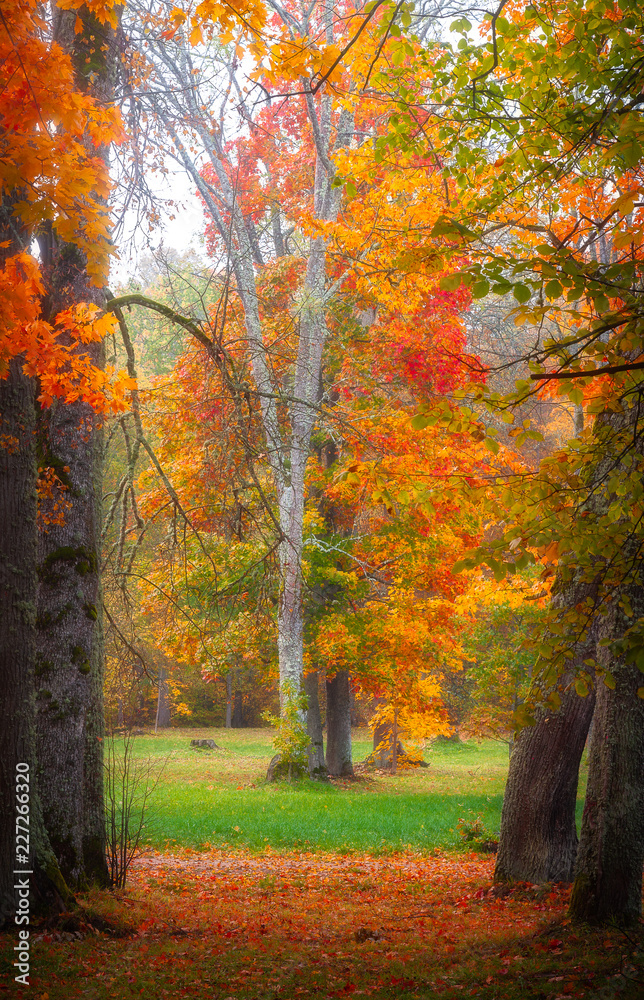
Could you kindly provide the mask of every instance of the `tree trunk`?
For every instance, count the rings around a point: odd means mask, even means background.
[[[374,728],[372,752],[367,760],[376,767],[382,769],[392,769],[394,758],[394,726],[392,721],[382,721]],[[395,754],[397,767],[398,758],[404,755],[405,751],[396,734],[396,741]],[[376,708],[383,704],[383,699],[376,699],[374,704]]]
[[[319,699],[319,674],[317,669],[306,674],[304,680],[305,691],[307,698],[307,729],[310,740],[309,759],[309,774],[312,778],[325,779],[328,775],[327,767],[325,762],[322,726]]]
[[[16,849],[16,766],[27,763],[33,776],[33,674],[37,578],[36,487],[34,383],[22,374],[22,361],[17,359],[12,361],[9,376],[0,382],[0,429],[3,436],[0,448],[0,593],[2,600],[0,619],[0,798],[2,803],[0,833],[0,924],[7,922],[15,908],[13,869],[21,867],[31,870],[32,862],[22,865],[14,864]]]
[[[171,715],[169,695],[167,680],[167,670],[163,667],[159,667],[158,674],[158,686],[157,709],[155,725],[155,732],[160,728],[169,728],[171,724]]]
[[[294,443],[290,449],[294,466],[290,484],[282,489],[280,499],[280,522],[283,538],[280,547],[281,589],[278,611],[278,652],[280,676],[280,706],[283,713],[287,701],[297,698],[301,693],[303,685],[304,619],[302,600],[302,578],[301,559],[303,544],[304,486],[304,468],[306,461],[303,445],[298,449]]]
[[[353,776],[351,739],[350,688],[348,670],[339,670],[332,679],[326,681],[327,703],[327,743],[326,762],[329,774],[335,776]]]
[[[644,858],[644,701],[637,693],[643,686],[642,674],[636,665],[612,659],[608,649],[599,647],[598,660],[614,676],[615,686],[613,691],[600,680],[597,685],[597,700],[589,758],[589,777],[570,910],[570,917],[577,922],[635,924],[641,915],[642,873]],[[636,618],[644,614],[644,596],[641,583],[637,580],[628,588],[635,619],[626,620],[620,609],[614,608],[602,624],[601,635],[610,638],[623,633]]]
[[[86,403],[56,403],[40,417],[40,434],[44,466],[52,467],[66,488],[61,498],[67,505],[62,521],[46,505],[39,545],[40,580],[36,674],[38,718],[37,747],[45,823],[64,876],[75,887],[94,880],[107,886],[109,878],[105,855],[105,821],[103,795],[103,646],[100,581],[102,437],[99,418]],[[111,97],[111,53],[113,30],[99,23],[85,7],[80,13],[56,10],[53,25],[55,39],[70,53],[77,71],[77,86],[87,88],[86,63],[93,60],[92,93],[103,101]],[[58,244],[53,232],[48,243],[43,242],[43,264],[48,287],[48,310],[51,315],[83,301],[104,305],[104,294],[91,285],[84,254],[72,244]],[[78,344],[73,349],[90,356],[95,367],[102,367],[103,346]],[[81,32],[75,31],[80,17]]]
[[[536,724],[520,731],[513,744],[502,810],[500,838],[494,877],[499,882],[516,880],[537,883],[552,881],[571,882],[577,848],[576,809],[579,767],[594,711],[595,693],[592,689],[584,699],[573,690],[563,694],[559,710],[538,711]],[[568,609],[596,596],[597,584],[576,578],[555,587],[553,607],[565,614]],[[588,670],[583,661],[595,654],[598,627],[593,619],[586,634],[574,648],[574,657],[569,663],[569,671],[562,681],[562,688],[570,683],[578,670]]]
[[[232,728],[232,702],[233,698],[232,683],[232,672],[229,671],[226,677],[226,707],[225,728]]]
[[[541,711],[534,726],[524,729],[517,738],[512,751],[502,813],[501,830],[495,873],[496,881],[519,880],[533,882],[572,881],[578,842],[575,819],[579,764],[593,717],[595,694],[594,689],[583,699],[573,691],[564,694],[558,711]],[[591,608],[585,631],[571,651],[574,655],[567,661],[567,672],[560,684],[564,689],[579,672],[593,673],[584,662],[596,655],[600,616],[595,606],[601,591],[603,570],[600,557],[587,560],[570,551],[560,559],[557,583],[553,589],[553,609],[559,612],[565,630],[570,628],[569,615],[587,605]],[[608,452],[592,471],[589,479],[587,512],[595,516],[604,512],[604,500],[601,485],[612,459]],[[614,415],[600,414],[595,423],[595,433],[611,432]],[[575,629],[583,625],[581,618]]]
[[[0,454],[0,802],[0,928],[11,920],[18,902],[14,886],[21,876],[13,871],[26,871],[31,890],[31,903],[54,912],[73,905],[74,901],[60,874],[43,825],[36,771],[34,719],[35,715],[34,682],[36,598],[37,592],[37,555],[35,417],[35,388],[33,380],[23,375],[21,358],[11,361],[8,377],[0,380],[0,430],[3,436]],[[17,790],[28,809],[28,821],[22,833],[29,833],[29,849],[18,854],[17,829]],[[19,772],[23,777],[18,790],[16,779]]]
[[[39,538],[40,590],[38,599],[36,681],[38,715],[37,742],[40,777],[42,781],[44,815],[51,842],[66,879],[75,887],[95,878],[107,885],[107,868],[104,856],[104,823],[102,789],[102,741],[103,737],[101,596],[99,575],[100,555],[100,435],[96,427],[96,417],[87,405],[81,403],[55,406],[41,417],[41,434],[47,453],[43,463],[61,471],[68,488],[63,498],[68,502],[63,524],[45,524]]]
[[[594,692],[582,699],[573,691],[565,694],[559,711],[542,714],[536,724],[521,731],[513,748],[503,804],[500,839],[494,878],[498,881],[525,881],[535,883],[555,881],[571,881],[578,842],[575,819],[579,766],[594,708]]]
[[[231,728],[243,728],[243,695],[241,690],[237,689],[234,693],[234,698]]]
[[[496,878],[536,881],[576,879],[570,910],[574,918],[601,921],[613,916],[626,922],[633,920],[640,909],[643,847],[644,702],[635,695],[641,680],[636,669],[619,662],[611,667],[618,686],[609,692],[599,680],[591,753],[591,765],[579,854],[575,867],[577,841],[574,820],[578,765],[592,717],[591,703],[572,694],[565,696],[560,712],[542,716],[533,730],[522,733],[512,754],[503,812]],[[587,634],[575,648],[568,679],[585,668],[584,660],[591,656],[606,660],[606,650],[596,645],[599,639],[618,640],[644,610],[638,567],[641,559],[636,538],[627,543],[607,532],[606,542],[588,555],[582,537],[575,555],[565,557],[569,565],[576,565],[577,580],[564,585],[554,600],[563,611],[563,620],[589,602],[591,621]],[[634,448],[638,409],[598,415],[593,429],[601,456],[590,478],[585,513],[592,524],[600,523],[616,497],[609,491],[617,478],[615,456],[619,456],[620,480],[629,484],[634,463],[638,482],[641,459]],[[627,619],[615,606],[623,596],[630,597],[635,619]],[[594,604],[599,596],[608,606],[609,614],[599,614]],[[629,496],[622,499],[622,510],[628,511]],[[592,572],[598,573],[593,584],[587,581]]]

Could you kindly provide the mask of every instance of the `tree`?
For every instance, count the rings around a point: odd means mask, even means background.
[[[558,699],[572,683],[585,692],[593,678],[582,661],[573,680],[567,670],[596,628],[603,653],[592,658],[599,681],[598,710],[591,757],[590,794],[579,852],[580,866],[573,915],[631,920],[641,904],[641,793],[638,781],[630,787],[628,805],[616,792],[620,761],[640,759],[641,700],[624,660],[638,662],[643,626],[630,595],[638,587],[641,556],[640,483],[634,472],[639,450],[640,356],[643,330],[640,289],[643,212],[637,199],[641,184],[641,8],[628,0],[615,6],[601,2],[593,5],[590,22],[587,6],[530,4],[509,10],[502,3],[485,23],[488,41],[470,40],[470,22],[461,18],[452,27],[464,36],[458,53],[445,44],[426,53],[434,82],[432,97],[443,109],[433,152],[442,159],[444,176],[457,180],[459,203],[450,203],[433,234],[444,236],[446,255],[468,254],[463,273],[474,297],[513,293],[515,322],[532,324],[535,334],[531,378],[518,381],[515,394],[505,399],[480,387],[473,398],[506,410],[523,403],[547,381],[575,404],[583,403],[592,423],[526,481],[507,477],[496,498],[510,514],[501,537],[489,542],[480,553],[498,576],[518,570],[534,557],[534,549],[552,546],[559,552],[560,596],[575,603],[553,603],[538,646],[540,697]],[[417,147],[423,147],[417,111],[411,110],[401,132]],[[604,840],[610,828],[614,853],[605,879],[602,874]],[[525,819],[516,806],[505,826],[517,829]],[[399,135],[382,137],[381,155],[401,141]],[[599,750],[608,741],[618,749],[612,759]],[[420,101],[423,128],[434,112]],[[515,428],[517,444],[532,430],[526,426]],[[517,784],[526,786],[532,778],[525,765]],[[577,603],[578,586],[595,589]],[[569,840],[569,821],[561,825],[564,841]],[[540,784],[547,783],[545,751]],[[555,744],[559,726],[547,727]]]
[[[304,268],[301,287],[302,304],[296,310],[298,330],[287,351],[290,388],[286,393],[276,376],[262,324],[256,267],[264,264],[253,218],[239,198],[235,178],[238,170],[226,141],[223,121],[216,122],[216,131],[202,109],[212,104],[206,80],[199,69],[194,74],[192,58],[185,47],[150,34],[145,38],[149,55],[154,56],[157,84],[150,92],[152,109],[175,144],[175,154],[194,180],[227,253],[243,318],[249,374],[257,395],[264,445],[277,499],[282,583],[278,615],[278,641],[281,683],[287,681],[298,691],[303,679],[303,637],[301,560],[305,470],[318,401],[322,352],[326,334],[327,291],[324,240],[320,235],[310,236],[303,258]],[[345,143],[351,135],[350,118],[337,131],[331,119],[332,99],[327,95],[316,100],[310,95],[299,112],[314,134],[317,161],[313,213],[320,222],[336,217],[341,191],[332,186],[334,172],[329,156],[335,143]],[[189,120],[210,161],[207,180],[201,175],[180,134]],[[222,53],[214,56],[233,87],[237,87],[235,61]],[[311,12],[308,19],[322,17],[329,41],[337,28],[330,13]],[[280,420],[278,401],[282,401],[288,413],[288,428]],[[302,38],[313,28],[313,22],[297,26]],[[167,99],[165,78],[178,85]],[[265,213],[266,197],[260,214]]]
[[[45,821],[53,848],[68,884],[75,887],[94,881],[104,885],[109,881],[105,852],[105,828],[103,792],[103,647],[100,578],[101,551],[102,449],[101,419],[85,401],[54,402],[39,415],[39,441],[43,456],[41,464],[55,473],[59,485],[49,500],[41,504],[36,676],[38,770]],[[107,106],[112,100],[115,69],[115,31],[84,9],[79,12],[54,10],[52,33],[58,44],[68,53],[75,67],[75,87],[80,92],[87,90],[95,101]],[[74,244],[61,240],[52,225],[40,237],[47,291],[47,308],[52,316],[81,303],[104,307],[105,293],[92,286],[86,255]],[[99,372],[104,367],[103,346],[98,342],[87,346],[77,345],[72,350]],[[108,146],[95,147],[88,136],[85,140],[94,156],[108,160]],[[51,508],[63,501],[63,512],[57,517]],[[86,81],[89,68],[93,72],[91,85]]]
[[[74,89],[71,61],[48,34],[35,5],[27,0],[3,8],[0,45],[8,82],[2,92],[2,243],[3,320],[0,347],[2,414],[8,433],[2,439],[4,577],[2,619],[12,629],[2,639],[3,743],[2,750],[3,800],[13,802],[16,765],[29,765],[32,822],[28,868],[34,868],[33,887],[45,908],[64,907],[72,899],[61,875],[44,826],[35,766],[34,696],[37,543],[37,471],[34,429],[36,386],[32,376],[39,375],[41,404],[46,405],[56,396],[82,398],[107,407],[122,405],[122,386],[106,396],[106,379],[87,359],[73,357],[60,334],[66,333],[71,342],[100,340],[111,324],[97,322],[97,310],[86,306],[65,310],[48,321],[41,314],[42,280],[37,262],[26,251],[38,223],[56,219],[64,236],[87,253],[90,272],[97,278],[105,264],[105,211],[100,199],[108,191],[105,167],[94,158],[84,142],[87,134],[95,138],[102,128],[104,137],[117,134],[117,117]],[[1,898],[3,922],[13,910],[15,836],[14,809],[3,810]],[[60,123],[54,132],[42,124],[49,120]]]

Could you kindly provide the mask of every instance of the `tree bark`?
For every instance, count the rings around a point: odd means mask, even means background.
[[[597,685],[597,700],[589,758],[589,777],[569,915],[575,922],[635,924],[641,915],[642,873],[644,861],[644,700],[636,694],[643,685],[643,677],[636,665],[612,659],[608,648],[599,647],[598,662],[614,676],[615,688],[611,689],[600,680]],[[632,622],[614,607],[602,625],[600,636],[613,637],[624,632]],[[638,578],[629,589],[635,620],[644,613],[644,593]]]
[[[14,869],[30,871],[31,903],[55,912],[74,905],[74,900],[63,880],[50,847],[42,817],[36,771],[34,718],[35,714],[34,683],[36,601],[37,593],[37,523],[35,427],[35,384],[22,373],[22,359],[12,360],[7,378],[0,380],[0,426],[3,444],[0,448],[0,802],[0,928],[11,920],[16,909]],[[18,861],[16,830],[16,778],[18,764],[30,780],[21,782],[21,790],[27,783],[29,816],[29,849],[24,852],[26,860]]]
[[[640,576],[641,554],[637,528],[628,522],[629,495],[620,498],[621,510],[613,491],[615,482],[639,482],[641,462],[637,433],[638,406],[622,412],[599,414],[593,427],[599,457],[588,483],[588,499],[583,512],[589,520],[591,537],[580,536],[574,555],[566,556],[566,563],[574,566],[578,578],[564,586],[554,600],[567,616],[588,606],[591,619],[584,638],[575,648],[569,677],[585,667],[584,660],[592,655],[615,675],[615,691],[611,691],[598,679],[587,794],[577,860],[574,814],[578,764],[592,717],[590,704],[566,694],[560,712],[541,716],[533,731],[522,732],[512,756],[503,812],[496,878],[534,881],[575,879],[570,914],[576,920],[606,921],[614,918],[627,923],[637,919],[641,905],[642,864],[644,856],[644,702],[636,695],[642,679],[637,668],[620,661],[610,662],[606,648],[598,645],[600,639],[624,641],[625,633],[644,613],[644,601]],[[594,525],[601,524],[612,504],[614,510],[611,527],[623,524],[624,534],[607,532],[601,545],[593,545]],[[630,598],[634,618],[626,618],[617,603]],[[606,613],[598,613],[596,599],[602,599]]]
[[[500,836],[494,877],[497,882],[517,880],[538,883],[553,881],[571,882],[577,849],[576,808],[579,768],[595,706],[594,688],[584,699],[573,689],[564,692],[559,710],[539,709],[536,724],[520,730],[512,748],[502,811]],[[565,614],[567,610],[597,596],[597,581],[589,582],[578,571],[574,578],[554,588],[553,608]],[[597,636],[597,623],[594,617],[585,634],[575,646],[567,673],[560,683],[563,690],[571,683],[577,671],[588,670],[583,661],[595,655]]]
[[[226,707],[225,728],[232,728],[232,702],[233,698],[232,681],[232,673],[230,670],[226,676]]]
[[[103,792],[103,646],[100,580],[100,545],[102,474],[102,436],[99,419],[86,402],[56,403],[40,417],[40,439],[44,466],[52,467],[66,487],[62,499],[68,504],[60,524],[46,505],[39,543],[40,580],[36,672],[38,718],[37,748],[46,826],[63,874],[72,886],[82,887],[92,880],[107,886],[109,878],[105,855],[105,822]],[[112,93],[113,31],[84,8],[79,13],[56,10],[53,25],[55,39],[72,55],[78,88],[87,88],[86,66],[92,63],[92,95],[105,101]],[[48,312],[52,315],[82,301],[104,306],[104,294],[90,283],[84,254],[71,244],[58,243],[54,232],[44,244],[43,265],[48,287]],[[103,350],[100,344],[76,345],[73,350],[89,355],[97,368],[102,366]],[[82,31],[75,31],[80,17]]]
[[[68,488],[64,496],[69,504],[62,524],[45,524],[40,533],[39,550],[40,591],[38,600],[36,682],[38,715],[37,746],[45,822],[63,873],[71,885],[80,886],[93,879],[107,885],[108,876],[104,853],[104,829],[102,747],[103,734],[101,597],[100,592],[100,456],[101,438],[96,417],[86,404],[55,405],[40,417],[41,439],[47,443],[44,463],[62,471]]]
[[[4,442],[0,448],[0,593],[2,600],[0,619],[0,802],[0,926],[9,920],[15,909],[13,870],[16,846],[16,765],[28,763],[33,775],[33,677],[37,575],[36,489],[34,382],[22,374],[21,359],[12,361],[8,377],[0,381],[0,427]]]
[[[155,727],[155,732],[160,728],[169,728],[171,724],[171,715],[169,695],[167,679],[167,670],[163,667],[159,667],[158,672],[158,685],[157,708]]]
[[[327,741],[326,764],[330,775],[344,777],[353,776],[351,737],[351,712],[349,674],[347,670],[339,670],[332,679],[326,681],[327,703]]]
[[[513,748],[503,804],[500,839],[494,878],[498,882],[519,880],[535,883],[571,881],[578,842],[575,819],[579,766],[594,708],[594,691],[583,699],[573,691],[565,694],[559,711],[541,714],[536,724],[521,731]]]
[[[319,673],[317,669],[306,674],[304,680],[304,686],[307,699],[307,731],[310,739],[309,760],[309,775],[316,779],[325,779],[328,775],[327,766],[325,762],[323,736],[319,698]]]
[[[243,694],[241,689],[237,688],[234,693],[234,697],[232,719],[232,728],[243,728]]]

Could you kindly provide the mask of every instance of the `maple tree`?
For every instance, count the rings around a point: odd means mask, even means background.
[[[459,364],[453,359],[462,349],[462,330],[454,317],[467,301],[467,294],[441,292],[435,279],[416,276],[403,288],[379,294],[366,282],[349,288],[349,295],[330,305],[328,323],[333,336],[328,348],[328,387],[320,389],[333,397],[332,409],[320,417],[316,435],[320,440],[342,421],[358,422],[359,434],[370,436],[374,449],[390,445],[387,418],[391,420],[391,440],[407,452],[406,462],[413,462],[405,425],[410,416],[403,406],[398,416],[360,415],[359,397],[367,398],[374,385],[390,385],[390,391],[412,392],[426,396],[452,389]],[[293,356],[295,330],[290,314],[306,265],[298,248],[287,252],[289,238],[295,243],[293,232],[285,235],[283,217],[308,225],[300,191],[306,183],[302,171],[312,169],[313,151],[302,96],[297,102],[261,111],[249,138],[236,139],[229,147],[218,145],[219,154],[203,172],[203,178],[190,163],[184,142],[175,131],[176,155],[192,173],[213,221],[208,230],[212,255],[220,254],[227,226],[232,224],[233,214],[222,194],[216,197],[215,183],[226,186],[217,172],[225,162],[236,183],[235,195],[247,220],[258,221],[270,214],[276,260],[267,259],[267,248],[251,247],[257,274],[252,277],[253,286],[258,290],[258,310],[265,350],[276,378],[286,378],[286,360]],[[221,299],[212,308],[206,349],[211,356],[220,350],[219,373],[207,376],[230,393],[230,372],[247,375],[238,345],[247,337],[248,290],[240,289],[231,276],[226,278]],[[257,421],[258,408],[250,403],[254,391],[250,383],[243,388],[247,398],[234,400],[207,408],[208,422],[202,433],[212,437],[212,426],[230,428],[236,407],[248,412],[246,441],[240,456],[257,487],[256,456],[261,447]],[[351,313],[362,304],[381,309],[385,318],[370,330],[371,347],[363,349],[364,327]],[[347,575],[333,566],[334,548],[331,544],[326,572],[318,575],[322,590],[349,582]],[[198,500],[199,482],[194,476],[194,460],[189,461],[195,498],[188,506],[200,504],[215,485],[208,461],[208,483],[204,482]],[[340,273],[346,265],[346,249],[334,247],[333,270]],[[392,178],[377,186],[379,200],[385,205],[391,195]],[[153,306],[149,300],[136,294],[120,297],[116,302]],[[318,529],[308,545],[322,550],[328,543]],[[423,204],[424,211],[437,214],[436,199],[428,195]],[[225,252],[232,255],[232,271],[239,270],[243,261],[225,244]],[[376,504],[383,501],[384,478],[372,497]],[[372,221],[368,215],[360,220],[361,232],[368,231]],[[481,452],[467,458],[470,469],[481,460]],[[438,463],[441,480],[448,475],[448,463]],[[351,541],[347,543],[345,552],[359,564],[361,553],[350,555]],[[321,648],[317,652],[321,662],[328,661],[328,650]],[[200,354],[193,370],[198,374],[205,358]],[[428,519],[436,512],[430,503],[423,514]],[[186,429],[195,425],[191,416],[181,422]],[[169,422],[177,448],[174,415]],[[382,410],[386,402],[386,388],[377,407]],[[191,404],[196,392],[189,387],[187,397]],[[193,108],[193,122],[204,104]],[[387,549],[387,538],[380,541],[381,553]],[[272,462],[270,450],[259,458]],[[397,477],[404,478],[404,457]],[[432,622],[436,633],[441,632],[437,618]],[[170,63],[175,76],[179,72],[176,61]],[[391,353],[378,357],[385,344]],[[421,164],[417,169],[427,175],[427,164]],[[277,381],[272,391],[279,397],[280,386]],[[353,398],[355,405],[353,413],[346,401]],[[420,476],[431,477],[433,471],[428,468]],[[414,487],[422,503],[423,489]],[[206,327],[197,336],[203,344]],[[172,106],[172,114],[178,119],[178,107]],[[260,183],[260,164],[266,180]],[[371,605],[369,614],[373,617],[377,605]],[[160,114],[166,124],[169,111]],[[288,144],[298,149],[295,158]],[[228,443],[229,457],[236,452]],[[305,552],[304,567],[311,557]],[[345,222],[347,230],[356,219]],[[367,211],[374,211],[372,198]],[[457,474],[451,486],[458,487]],[[248,285],[251,280],[247,274],[243,281]],[[307,583],[315,590],[316,581]],[[203,73],[198,64],[194,72]]]
[[[431,232],[444,239],[444,254],[468,254],[462,276],[446,279],[444,288],[466,282],[475,298],[510,292],[516,300],[515,322],[533,324],[536,342],[531,378],[518,381],[516,393],[505,400],[482,386],[472,394],[475,401],[508,409],[545,385],[584,407],[590,420],[582,433],[543,464],[537,476],[505,479],[499,498],[511,517],[502,535],[483,546],[469,564],[485,560],[500,577],[534,558],[533,548],[557,546],[561,600],[553,602],[541,640],[535,699],[551,699],[545,718],[558,714],[557,684],[587,689],[591,674],[581,675],[584,645],[591,636],[599,682],[589,793],[579,855],[573,914],[602,920],[611,912],[628,921],[639,913],[643,843],[636,816],[642,791],[629,791],[631,810],[613,781],[622,770],[639,790],[642,755],[638,661],[642,610],[637,602],[640,556],[638,411],[642,323],[639,287],[641,268],[641,9],[627,3],[501,5],[483,22],[484,41],[471,37],[471,23],[462,17],[452,28],[464,37],[457,48],[442,44],[426,50],[423,62],[432,81],[432,106],[417,91],[401,112],[401,128],[381,136],[379,154],[385,161],[396,148],[425,149],[425,133],[439,106],[432,152],[441,159],[443,177],[457,186],[458,198],[445,203],[444,217]],[[600,874],[594,861],[611,842],[610,859]],[[601,751],[608,738],[615,751],[613,758]],[[576,678],[566,670],[567,660],[577,667]],[[615,887],[622,877],[629,886],[623,893]],[[524,822],[520,810],[514,810],[514,825]],[[517,444],[526,435],[526,427],[517,429]],[[595,583],[598,591],[578,595]]]
[[[38,402],[45,407],[57,399],[70,402],[81,399],[98,409],[122,410],[127,384],[98,369],[87,345],[100,341],[113,324],[112,318],[101,318],[97,306],[74,301],[62,303],[51,317],[42,306],[47,292],[40,266],[27,251],[36,232],[53,225],[85,263],[95,283],[104,275],[108,248],[105,197],[109,189],[106,166],[94,148],[102,139],[119,138],[117,115],[77,89],[72,57],[55,41],[38,5],[27,1],[3,5],[0,44],[6,76],[1,99],[2,128],[2,291],[3,326],[0,350],[0,409],[7,433],[2,435],[3,523],[12,525],[12,532],[3,532],[3,618],[10,630],[2,639],[3,699],[3,783],[19,761],[27,761],[33,770],[31,851],[28,859],[44,906],[73,903],[60,871],[66,859],[53,853],[43,817],[44,796],[36,784],[33,718],[34,676],[36,663],[37,531],[36,489],[37,485],[35,417],[36,396],[35,375],[39,380]],[[55,531],[69,512],[69,504],[59,503],[52,497],[62,489],[66,468],[44,469],[40,525]],[[11,879],[14,829],[10,810],[2,826],[2,922],[15,908]],[[101,802],[94,814],[99,830],[96,870],[104,866],[99,835],[104,823]],[[113,15],[100,3],[95,12],[105,20]],[[16,588],[10,580],[19,566],[21,582]],[[8,802],[11,794],[6,786],[2,794]],[[14,543],[21,549],[10,558]],[[102,778],[100,763],[95,773]]]
[[[153,12],[141,46],[147,60],[146,95],[150,113],[171,142],[167,150],[192,177],[212,221],[209,231],[211,251],[226,263],[225,288],[209,332],[198,336],[219,368],[239,414],[247,414],[264,438],[263,460],[268,463],[278,507],[280,567],[282,579],[278,612],[278,643],[281,680],[301,685],[303,664],[302,578],[301,567],[305,473],[317,408],[324,403],[320,378],[324,344],[335,325],[333,300],[343,286],[342,262],[326,258],[324,228],[338,216],[342,188],[334,183],[333,151],[347,144],[354,130],[354,110],[335,100],[332,91],[288,94],[289,80],[278,85],[285,93],[281,106],[258,110],[241,96],[241,107],[251,136],[226,141],[226,119],[211,117],[213,74],[218,72],[241,95],[235,60],[212,44],[193,58],[179,31],[170,39],[166,31],[159,33]],[[329,45],[335,32],[347,30],[343,20],[313,9],[297,27],[303,36],[314,27],[323,31]],[[233,329],[246,341],[246,356],[238,359],[228,340]],[[209,158],[206,168],[199,170],[189,147],[196,140]],[[270,221],[274,247],[263,247],[259,226]],[[276,8],[275,22],[295,25],[296,13]],[[269,307],[273,287],[289,293],[278,311],[277,302]],[[121,296],[118,305],[137,301],[136,297]],[[180,85],[168,92],[168,79]],[[265,79],[275,85],[277,80],[268,72]]]

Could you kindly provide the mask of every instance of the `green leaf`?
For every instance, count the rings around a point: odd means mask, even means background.
[[[474,299],[480,299],[485,297],[489,293],[490,285],[488,281],[484,279],[474,282],[472,289],[472,295]]]
[[[497,441],[490,437],[486,437],[484,441],[484,446],[492,453],[496,455],[499,451],[499,445]]]
[[[445,216],[441,216],[434,225],[431,231],[431,237],[446,236],[454,237],[458,236],[465,237],[470,240],[475,238],[475,233],[454,219],[450,219]]]
[[[611,690],[615,690],[616,684],[615,680],[613,676],[610,672],[606,671],[602,676],[605,685]]]
[[[515,729],[520,729],[529,726],[535,725],[536,720],[529,707],[525,704],[519,706],[514,713],[514,725]]]
[[[514,286],[513,293],[516,300],[521,304],[523,304],[529,301],[531,297],[531,291],[526,285],[519,283]]]
[[[440,279],[440,288],[445,291],[452,291],[457,290],[460,286],[462,281],[461,274],[457,272],[457,273],[446,275]]]
[[[558,280],[553,279],[548,282],[545,287],[545,294],[550,299],[556,299],[562,296],[563,290],[562,286]]]

